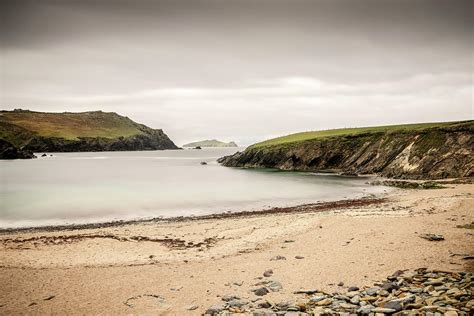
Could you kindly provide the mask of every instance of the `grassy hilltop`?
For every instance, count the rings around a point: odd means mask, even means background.
[[[414,132],[432,128],[451,127],[455,127],[467,125],[474,129],[474,121],[457,121],[455,122],[446,122],[424,123],[380,126],[354,128],[346,128],[312,131],[302,132],[279,137],[260,142],[252,145],[248,148],[254,148],[291,143],[296,143],[304,141],[337,136],[342,136],[366,134],[376,133],[407,132]]]
[[[474,176],[474,122],[470,121],[414,124],[357,128],[339,129],[299,133],[272,139],[250,146],[244,151],[218,159],[223,165],[231,167],[264,168],[275,168],[285,170],[292,170],[316,172],[323,171],[338,172],[346,174],[375,174],[391,178],[424,179],[432,179],[466,177]]]
[[[98,111],[75,113],[68,112],[60,113],[49,113],[24,110],[15,110],[13,111],[0,111],[0,138],[19,148],[25,147],[30,150],[37,151],[93,151],[116,150],[139,150],[172,149],[178,148],[161,129],[153,129],[133,121],[127,117],[121,116],[115,113]]]

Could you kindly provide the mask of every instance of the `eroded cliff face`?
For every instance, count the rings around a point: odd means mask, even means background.
[[[471,125],[452,128],[433,128],[421,131],[407,131],[384,133],[372,133],[349,136],[337,136],[278,145],[251,148],[233,155],[220,158],[219,162],[228,167],[275,168],[286,170],[311,171],[331,171],[349,174],[374,174],[391,178],[414,179],[433,179],[467,177],[474,176],[474,132]]]
[[[142,134],[126,137],[121,137],[113,139],[98,137],[82,137],[76,140],[69,140],[61,138],[34,136],[23,148],[35,152],[75,152],[98,151],[131,151],[150,150],[179,149],[168,137],[162,130],[158,130],[148,129]]]

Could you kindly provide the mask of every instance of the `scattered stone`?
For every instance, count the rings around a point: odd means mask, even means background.
[[[337,285],[341,287],[344,286],[344,282],[339,282]]]
[[[47,155],[48,154],[44,153],[40,156],[43,157],[47,157]]]
[[[427,234],[423,234],[418,236],[420,237],[427,240],[432,241],[441,241],[445,239],[443,235],[437,234],[433,234],[429,233]]]
[[[286,260],[286,257],[278,255],[276,256],[271,258],[270,261]]]
[[[263,274],[264,277],[269,277],[273,275],[273,270],[269,269],[270,270],[266,270]]]
[[[352,287],[349,287],[347,291],[349,292],[358,291],[359,291],[359,287],[355,286],[350,286]]]
[[[199,309],[199,306],[194,304],[193,305],[189,305],[187,308],[186,306],[186,310],[191,310],[189,311],[196,310],[198,307]]]
[[[299,290],[293,293],[296,294],[306,294],[311,295],[316,293],[319,291],[316,289],[311,289],[307,290]]]
[[[211,306],[213,307],[209,307],[206,311],[205,314],[212,315],[218,314],[219,313],[223,311],[224,309],[224,307],[222,306]]]
[[[242,300],[230,301],[218,312],[212,314],[219,316],[237,314],[270,316],[281,315],[375,315],[415,315],[438,316],[470,315],[474,309],[474,289],[472,285],[474,281],[473,272],[446,272],[424,269],[397,271],[382,282],[377,283],[372,287],[361,290],[355,286],[349,288],[346,294],[335,293],[331,294],[314,289],[297,291],[293,293],[301,295],[296,303],[285,301],[275,304],[268,301],[263,301],[258,304],[248,303]],[[282,288],[279,282],[267,280],[259,283],[261,287],[254,290],[255,295],[260,296],[268,294],[273,287]]]
[[[276,281],[273,281],[267,284],[267,288],[271,290],[273,292],[277,292],[282,289],[282,286],[280,282]]]
[[[295,255],[295,259],[304,259],[304,257],[302,256],[297,255],[296,257]]]
[[[240,298],[234,295],[225,295],[221,298],[222,300],[222,301],[226,302],[234,300],[236,300],[240,299]]]
[[[259,309],[260,308],[264,308],[266,309],[271,307],[272,305],[269,301],[265,301],[258,304]]]
[[[269,293],[269,290],[265,287],[260,287],[262,288],[258,288],[254,290],[253,289],[254,294],[258,296],[263,296]]]
[[[292,240],[286,240],[283,242],[288,243],[292,243],[296,241]]]
[[[395,312],[401,311],[403,308],[400,302],[394,301],[390,301],[386,303],[385,303],[383,307],[386,308],[390,309],[395,310]]]
[[[207,162],[204,162],[204,161],[199,164],[203,165],[207,165]]]
[[[55,299],[55,295],[51,295],[46,297],[42,300],[48,301],[53,299],[54,297]]]

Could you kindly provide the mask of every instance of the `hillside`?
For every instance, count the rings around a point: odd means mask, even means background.
[[[19,148],[32,151],[58,152],[91,151],[140,150],[173,149],[178,148],[161,129],[153,129],[137,123],[126,117],[113,113],[99,111],[76,113],[47,113],[22,110],[0,111],[0,138]]]
[[[195,142],[189,143],[182,146],[184,147],[238,147],[236,143],[232,141],[228,143],[216,140],[217,139],[212,139],[214,140],[206,140]]]
[[[464,121],[454,122],[384,126],[349,129],[344,129],[299,133],[273,139],[252,145],[243,152],[220,158],[219,162],[226,166],[237,167],[268,168],[276,168],[284,170],[315,171],[324,171],[339,172],[349,174],[376,174],[387,177],[414,179],[430,179],[474,176],[474,121]]]

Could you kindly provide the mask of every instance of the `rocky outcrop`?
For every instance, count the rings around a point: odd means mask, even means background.
[[[414,131],[378,132],[354,135],[337,136],[269,146],[251,147],[243,152],[221,158],[217,160],[225,166],[234,167],[267,168],[276,168],[284,170],[313,171],[313,172],[330,171],[348,174],[375,174],[391,178],[418,179],[434,179],[464,177],[474,176],[474,123],[471,121],[455,127],[444,128],[440,127]]]
[[[4,140],[0,139],[0,159],[27,159],[36,158],[36,156],[31,151],[20,149],[17,148],[10,143]]]
[[[127,137],[121,137],[112,139],[101,137],[81,137],[76,140],[70,140],[62,138],[34,136],[23,148],[36,152],[65,152],[108,151],[129,151],[150,150],[179,149],[168,137],[162,130],[150,130],[145,133]]]

